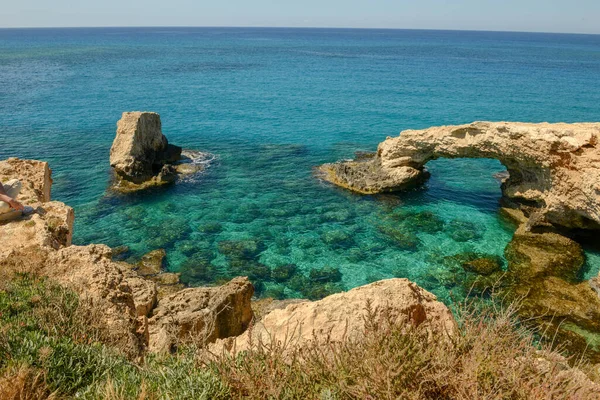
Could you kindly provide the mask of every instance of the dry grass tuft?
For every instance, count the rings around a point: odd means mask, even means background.
[[[59,398],[55,394],[51,393],[45,382],[44,377],[42,373],[31,368],[22,365],[22,366],[5,369],[0,375],[0,399],[5,400],[54,400]]]

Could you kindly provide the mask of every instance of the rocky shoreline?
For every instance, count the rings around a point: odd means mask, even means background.
[[[402,189],[423,182],[426,176],[425,162],[440,157],[497,157],[507,166],[510,176],[503,181],[502,190],[506,206],[502,213],[516,224],[516,232],[504,252],[509,266],[505,272],[497,260],[477,254],[454,256],[452,261],[465,271],[464,282],[474,294],[487,294],[491,288],[504,298],[520,304],[519,313],[526,323],[555,338],[572,354],[584,354],[595,363],[600,363],[600,303],[598,278],[582,282],[581,275],[585,258],[581,245],[567,235],[581,231],[596,232],[599,220],[600,155],[596,145],[600,129],[598,124],[543,124],[475,123],[467,126],[434,128],[426,131],[410,131],[380,144],[377,155],[320,167],[330,181],[363,193]],[[135,265],[120,260],[123,249],[112,249],[103,245],[75,246],[71,244],[74,217],[73,210],[63,203],[51,201],[51,172],[46,162],[12,159],[0,162],[0,180],[20,179],[24,188],[21,198],[36,208],[36,213],[18,220],[1,224],[0,270],[3,274],[30,272],[46,276],[73,289],[98,307],[104,322],[117,339],[133,354],[173,351],[179,342],[189,340],[214,344],[220,349],[244,349],[251,342],[277,340],[284,336],[301,346],[308,341],[326,338],[340,341],[347,337],[360,335],[366,304],[391,312],[398,323],[452,336],[455,325],[451,312],[430,293],[405,279],[389,279],[330,296],[318,301],[285,302],[274,305],[257,320],[253,310],[254,288],[247,277],[237,277],[219,287],[184,288],[178,275],[163,270],[164,251],[157,250],[146,255]],[[111,154],[111,164],[119,176],[137,189],[167,182],[160,177],[165,168],[172,170],[181,150],[170,145],[161,133],[159,116],[152,113],[124,113]]]
[[[505,250],[508,267],[505,272],[499,268],[490,274],[484,273],[470,281],[473,293],[481,293],[484,288],[493,286],[497,294],[520,305],[519,314],[531,326],[558,340],[572,354],[585,354],[595,362],[600,362],[600,302],[597,277],[586,283],[581,277],[585,259],[582,247],[576,240],[582,234],[587,236],[600,234],[600,123],[542,124],[475,122],[467,125],[434,127],[418,131],[405,131],[395,138],[388,138],[378,146],[377,153],[371,157],[359,157],[355,160],[322,165],[319,170],[325,180],[358,193],[369,194],[406,190],[421,184],[428,178],[426,163],[437,158],[495,158],[507,167],[507,172],[502,181],[502,214],[515,224],[515,234]]]
[[[100,312],[103,322],[116,339],[130,354],[140,356],[146,352],[171,352],[182,341],[209,343],[243,334],[253,321],[252,298],[255,289],[246,277],[236,278],[221,286],[213,287],[184,288],[178,284],[178,275],[163,272],[160,265],[164,256],[160,251],[148,255],[136,265],[114,260],[119,253],[104,245],[75,246],[71,244],[74,211],[63,203],[50,201],[51,172],[46,162],[13,159],[0,162],[0,179],[19,178],[27,189],[23,196],[38,210],[33,215],[17,220],[0,224],[0,235],[3,239],[3,245],[0,249],[0,271],[5,275],[18,272],[32,273],[48,277],[74,290],[83,298],[91,301]],[[315,312],[332,324],[347,322],[355,333],[360,331],[359,325],[364,322],[362,305],[369,301],[378,306],[384,305],[395,313],[399,322],[433,331],[452,333],[455,324],[450,311],[431,294],[405,279],[392,279],[379,282],[326,298],[318,302],[294,302],[273,307],[261,320],[262,332],[280,329],[285,325],[295,325],[303,335],[298,337],[298,346],[309,337],[323,338],[328,335],[334,340],[342,340],[344,335],[341,331],[333,334],[314,320]],[[228,342],[220,341],[218,346],[229,348]],[[248,343],[243,335],[239,343]],[[285,319],[278,318],[283,311]]]

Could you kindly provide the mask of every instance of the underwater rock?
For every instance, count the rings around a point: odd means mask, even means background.
[[[310,300],[319,300],[331,295],[337,293],[344,291],[344,287],[337,283],[327,282],[325,283],[316,281],[318,282],[313,282],[308,286],[304,288],[301,292],[304,297]]]
[[[112,248],[112,259],[115,261],[123,261],[130,257],[131,256],[131,252],[129,246],[123,245]]]
[[[136,271],[139,275],[144,276],[158,275],[165,268],[166,258],[166,251],[163,249],[158,249],[150,252],[142,256],[141,260],[136,264]]]
[[[507,280],[509,284],[502,290],[506,299],[519,301],[518,314],[527,324],[536,328],[550,341],[557,341],[570,354],[582,356],[594,362],[600,362],[600,299],[589,283],[581,280],[581,270],[584,264],[584,254],[580,245],[572,240],[553,232],[534,233],[526,230],[526,226],[521,224],[505,251],[508,264]]]
[[[250,278],[254,284],[258,284],[259,281],[265,281],[271,279],[271,269],[267,265],[254,261],[250,260],[238,259],[234,259],[229,262],[229,276],[246,276]]]
[[[223,338],[239,335],[247,329],[253,317],[251,305],[251,299],[254,292],[252,284],[245,278],[237,278],[224,285],[219,287],[185,289],[160,300],[148,322],[149,332],[149,349],[154,352],[172,352],[179,341],[193,340],[202,343],[209,343],[219,338]]]
[[[190,286],[196,286],[213,282],[216,278],[218,273],[217,268],[208,260],[200,254],[201,255],[194,255],[183,262],[180,268],[180,279],[183,284]]]
[[[503,262],[501,257],[493,255],[473,252],[466,252],[443,258],[446,265],[453,263],[458,263],[465,271],[487,276],[502,271],[502,266]]]
[[[229,259],[252,259],[258,256],[265,248],[262,242],[254,240],[232,240],[228,241],[219,241],[218,246],[219,252]]]
[[[324,179],[340,186],[360,193],[369,194],[402,190],[421,184],[427,178],[426,163],[439,158],[491,158],[499,160],[508,170],[509,176],[502,184],[502,195],[518,204],[537,209],[541,216],[540,220],[568,228],[600,229],[600,148],[598,142],[600,131],[600,123],[550,124],[546,123],[490,122],[475,122],[467,125],[434,127],[423,130],[405,130],[398,137],[388,138],[379,144],[376,157],[372,159],[347,161],[324,165],[319,167]]]
[[[260,342],[267,345],[273,341],[288,343],[287,350],[305,346],[310,342],[315,341],[319,344],[324,344],[328,341],[339,342],[346,340],[360,340],[364,337],[365,325],[368,321],[369,308],[375,315],[375,319],[390,317],[394,318],[394,323],[419,329],[430,334],[434,332],[441,335],[453,335],[457,330],[452,314],[446,306],[437,300],[435,296],[406,279],[388,279],[353,289],[347,292],[335,294],[318,301],[294,303],[283,309],[277,309],[267,314],[247,332],[237,338],[219,341],[213,349],[233,349],[243,351]]]
[[[482,235],[477,225],[471,222],[467,221],[453,220],[448,223],[446,230],[449,235],[454,241],[459,242],[465,242],[473,240],[480,239]]]
[[[146,243],[150,248],[169,248],[176,244],[183,239],[190,235],[192,231],[185,218],[170,217],[162,219],[158,219],[145,224],[144,227],[145,231],[148,236]]]
[[[319,282],[323,283],[330,282],[339,282],[342,278],[342,274],[338,268],[330,267],[322,267],[324,268],[311,269],[309,273],[309,279],[314,282]]]
[[[202,233],[214,234],[219,233],[223,230],[222,224],[218,222],[207,222],[199,226],[198,230]]]
[[[431,211],[424,211],[418,212],[400,209],[400,210],[395,211],[388,217],[400,223],[404,229],[414,233],[421,232],[432,234],[443,230],[445,223],[441,218]]]
[[[552,232],[542,233],[527,232],[522,225],[515,233],[512,240],[505,249],[505,256],[508,261],[510,276],[521,284],[532,284],[542,278],[549,276],[555,276],[573,283],[580,281],[580,274],[585,261],[583,249],[578,243],[564,236]]]
[[[271,272],[271,278],[276,282],[284,282],[292,278],[296,274],[298,269],[296,265],[292,264],[286,264],[273,268]]]
[[[346,248],[354,246],[354,241],[351,234],[343,230],[335,229],[337,230],[328,230],[321,234],[321,238],[323,242],[330,246],[334,248]]]
[[[403,250],[415,251],[420,245],[421,241],[415,234],[411,232],[407,232],[401,227],[398,228],[387,225],[382,224],[377,226],[377,229],[382,233],[397,247]]]

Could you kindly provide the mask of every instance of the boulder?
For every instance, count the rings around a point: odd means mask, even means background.
[[[315,341],[321,344],[327,341],[360,340],[364,335],[365,321],[370,313],[377,313],[377,319],[385,315],[393,319],[395,323],[424,330],[430,334],[436,333],[450,336],[456,333],[457,326],[450,310],[433,295],[406,279],[390,279],[380,281],[345,292],[331,295],[319,301],[293,303],[282,309],[276,309],[267,314],[249,330],[235,340],[235,344],[231,341],[221,341],[216,344],[217,349],[222,347],[242,351],[251,347],[253,343],[261,342],[267,345],[273,342],[287,343],[288,348],[301,347]]]
[[[212,342],[219,338],[224,338],[239,335],[248,327],[253,317],[251,305],[251,299],[254,292],[254,288],[247,278],[235,278],[225,285],[217,287],[187,288],[160,300],[149,321],[149,329],[150,337],[149,350],[156,352],[165,352],[172,351],[180,341],[193,341],[203,343]]]
[[[325,180],[360,193],[369,194],[402,190],[418,185],[427,178],[426,163],[439,158],[491,158],[499,160],[507,169],[509,176],[502,182],[502,192],[504,197],[538,213],[535,223],[547,221],[555,225],[568,228],[600,229],[600,148],[597,141],[600,136],[600,123],[549,124],[545,123],[536,124],[511,122],[475,122],[467,125],[434,127],[423,130],[407,130],[402,132],[399,137],[389,138],[379,144],[376,156],[372,159],[347,161],[324,165],[319,168]]]

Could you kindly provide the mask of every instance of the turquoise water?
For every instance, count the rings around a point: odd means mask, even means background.
[[[156,248],[166,248],[169,270],[182,271],[188,284],[211,284],[238,274],[251,274],[261,296],[316,298],[328,293],[392,276],[408,277],[447,300],[462,295],[460,285],[448,278],[448,257],[466,251],[500,256],[514,229],[498,217],[499,182],[492,176],[503,168],[494,160],[440,160],[429,164],[433,178],[421,189],[400,195],[358,196],[319,181],[313,174],[313,166],[352,156],[356,150],[372,151],[380,141],[405,129],[483,120],[554,121],[598,121],[600,98],[600,36],[469,32],[365,30],[186,28],[61,29],[0,30],[0,158],[11,156],[49,160],[54,171],[53,198],[71,204],[76,210],[75,244],[129,245],[131,261]],[[151,110],[161,114],[164,132],[172,143],[214,154],[216,158],[204,173],[173,186],[120,197],[106,192],[109,181],[108,153],[120,113],[129,110]],[[589,276],[600,268],[600,256],[588,251]]]

